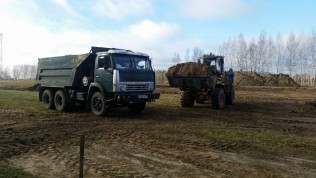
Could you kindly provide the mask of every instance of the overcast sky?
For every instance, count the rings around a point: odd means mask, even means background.
[[[3,36],[3,66],[10,66],[24,64],[36,64],[38,58],[52,56],[71,54],[79,54],[89,52],[91,46],[98,46],[122,48],[148,53],[153,59],[155,69],[165,69],[172,65],[172,55],[177,51],[183,58],[187,48],[199,47],[205,52],[216,52],[218,45],[232,37],[237,36],[242,32],[247,40],[256,37],[263,31],[270,35],[275,35],[279,32],[286,34],[290,32],[311,32],[316,26],[316,0],[0,0],[0,32]]]

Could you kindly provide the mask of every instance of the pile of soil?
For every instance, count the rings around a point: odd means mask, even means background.
[[[38,83],[26,89],[29,91],[39,91],[40,87],[40,84]]]
[[[166,74],[166,76],[178,76],[189,77],[193,76],[198,77],[204,77],[209,76],[213,73],[212,72],[206,64],[192,62],[189,62],[185,63],[181,63],[173,66],[169,68]]]
[[[235,85],[240,86],[263,86],[282,87],[299,87],[300,85],[295,82],[289,75],[285,74],[269,74],[265,76],[261,76],[260,74],[253,72],[236,72],[235,75]]]

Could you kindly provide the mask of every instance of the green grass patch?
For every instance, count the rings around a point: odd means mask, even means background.
[[[34,80],[0,80],[0,88],[11,89],[15,89],[19,90],[23,89],[27,89],[27,88],[32,86],[36,84],[36,81]]]
[[[24,171],[21,169],[14,166],[8,162],[3,160],[0,160],[0,177],[11,178],[35,178],[37,177],[29,173]]]
[[[254,153],[261,153],[265,155],[309,155],[313,157],[316,156],[315,149],[316,151],[316,138],[311,136],[301,136],[268,130],[263,130],[265,131],[255,129],[243,128],[227,127],[208,120],[196,121],[198,122],[190,121],[177,121],[172,123],[155,125],[148,127],[149,136],[160,143],[177,148],[185,148],[187,144],[197,143],[201,143],[210,147],[216,143],[220,150],[221,146],[231,148],[231,150],[238,151],[254,151]]]
[[[6,110],[19,111],[23,111],[29,114],[36,114],[34,113],[47,114],[53,112],[53,111],[46,109],[38,99],[38,92],[23,91],[9,90],[0,90],[0,110]]]

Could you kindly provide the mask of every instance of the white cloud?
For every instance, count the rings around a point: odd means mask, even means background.
[[[63,11],[72,16],[80,16],[72,7],[68,2],[67,0],[50,0],[52,3],[56,5],[63,10]]]
[[[3,64],[6,66],[10,66],[22,64],[36,64],[38,58],[52,56],[86,53],[90,51],[90,46],[99,46],[123,48],[147,53],[154,56],[154,63],[157,68],[163,68],[169,60],[166,56],[169,55],[169,49],[171,45],[179,36],[181,32],[181,28],[178,24],[163,22],[156,22],[149,20],[143,20],[137,23],[128,26],[120,30],[81,30],[75,27],[73,28],[62,29],[57,31],[51,30],[49,26],[38,24],[26,18],[22,18],[11,13],[1,13],[0,20],[4,25],[0,27],[0,33],[4,33],[3,44]],[[170,54],[175,50],[171,50]]]
[[[146,14],[150,14],[153,10],[153,8],[151,4],[148,0],[96,0],[94,3],[93,8],[99,15],[113,19],[122,19],[129,16],[137,16]]]
[[[140,39],[146,41],[156,41],[154,42],[169,40],[179,35],[180,31],[180,28],[178,24],[172,24],[164,22],[155,23],[155,22],[148,20],[144,20],[137,24],[131,25],[128,29],[131,33]]]
[[[185,0],[180,6],[180,11],[183,15],[191,17],[197,19],[209,19],[226,18],[238,16],[248,12],[250,10],[250,6],[244,1],[246,0]]]
[[[154,21],[145,19],[133,24],[113,30],[97,28],[81,28],[78,25],[70,26],[65,25],[65,22],[52,22],[48,20],[40,7],[33,1],[29,1],[25,5],[26,9],[23,8],[24,3],[19,4],[18,1],[13,0],[7,1],[0,0],[0,23],[1,21],[0,31],[3,35],[3,65],[10,66],[24,64],[36,64],[38,58],[53,56],[72,54],[79,54],[89,52],[91,46],[97,46],[112,47],[128,49],[147,53],[153,57],[153,64],[158,69],[165,69],[171,65],[171,58],[174,52],[181,52],[188,48],[192,48],[196,46],[203,47],[203,45],[199,40],[181,39],[181,26],[175,23],[170,23],[163,21]],[[64,18],[75,19],[78,17],[72,17],[70,9],[70,14]],[[40,16],[44,19],[40,21],[33,20]]]

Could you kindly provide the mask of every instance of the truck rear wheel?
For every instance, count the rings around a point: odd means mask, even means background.
[[[142,102],[140,103],[135,103],[129,104],[129,106],[128,107],[131,112],[138,113],[142,112],[145,108],[146,104],[146,102]]]
[[[51,90],[47,89],[43,92],[42,97],[42,102],[45,108],[50,109],[54,109],[54,100],[52,95],[53,95]]]
[[[182,92],[181,97],[181,106],[184,107],[193,107],[195,99],[195,91],[193,89],[189,89],[187,90]]]
[[[214,109],[220,110],[224,108],[225,104],[225,95],[224,90],[220,87],[215,87],[215,88],[212,94],[211,99],[211,107]]]
[[[54,101],[56,110],[59,111],[65,111],[67,107],[68,104],[66,98],[65,94],[63,90],[58,90],[55,94]]]
[[[226,95],[226,104],[229,105],[233,105],[235,102],[235,96],[234,87],[232,86],[229,90],[229,91]]]
[[[107,114],[108,108],[106,105],[106,101],[101,92],[95,92],[92,97],[91,102],[91,109],[93,114],[97,116],[103,116]]]

